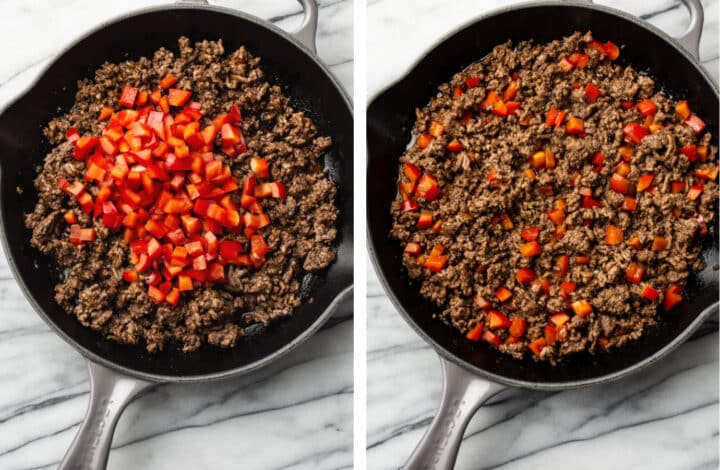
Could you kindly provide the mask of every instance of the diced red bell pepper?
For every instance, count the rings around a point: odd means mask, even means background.
[[[480,78],[476,76],[468,77],[465,81],[465,85],[467,89],[473,88],[479,86],[481,82]]]
[[[482,323],[478,323],[470,330],[466,333],[466,338],[472,341],[477,341],[480,339],[483,329],[483,325]]]
[[[441,136],[444,132],[444,125],[441,123],[437,121],[432,121],[429,126],[428,128],[428,132],[431,136],[436,137],[436,138]]]
[[[521,238],[527,241],[535,241],[539,235],[540,229],[539,227],[527,227],[522,229],[520,234]]]
[[[427,174],[423,174],[418,183],[417,189],[417,193],[427,201],[430,202],[436,199],[441,193],[438,183],[437,179],[433,176]]]
[[[422,250],[422,248],[420,244],[415,242],[410,242],[405,246],[404,251],[404,253],[416,256],[421,254]]]
[[[642,286],[641,295],[641,296],[651,301],[655,301],[660,293],[657,290],[650,286],[646,284]]]
[[[171,74],[167,74],[160,82],[160,87],[163,89],[167,89],[171,87],[177,83],[178,79],[173,75]]]
[[[589,196],[584,196],[582,200],[583,207],[585,208],[589,208],[602,207],[602,205],[600,202]]]
[[[585,87],[585,98],[588,103],[593,103],[599,98],[601,94],[601,90],[592,83],[588,83]]]
[[[511,322],[504,314],[499,311],[495,310],[490,310],[488,313],[488,319],[489,327],[495,329],[502,328],[506,328],[511,326]]]
[[[452,152],[459,152],[463,150],[463,147],[461,143],[456,139],[454,139],[446,146],[447,150],[451,151]]]
[[[547,346],[553,346],[557,341],[557,331],[554,326],[547,324],[544,328],[544,336]]]
[[[148,295],[156,304],[160,304],[165,300],[166,296],[165,292],[158,288],[152,285],[148,286]]]
[[[417,224],[417,228],[420,230],[426,229],[431,227],[433,223],[433,216],[432,212],[428,211],[422,211],[419,216]]]
[[[667,238],[662,236],[656,236],[653,241],[652,248],[653,251],[662,251],[666,250],[669,246],[669,242]]]
[[[627,124],[623,127],[623,131],[625,138],[628,143],[639,144],[641,143],[643,138],[649,134],[649,132],[646,128],[641,125],[637,123],[632,122]]]
[[[422,266],[434,272],[438,273],[442,271],[445,267],[448,259],[447,256],[441,255],[429,255]]]
[[[606,243],[609,245],[616,245],[622,243],[623,239],[623,233],[621,228],[611,225],[606,226]]]
[[[500,102],[502,102],[500,95],[494,91],[489,91],[486,96],[479,105],[479,109],[483,111],[490,111]]]
[[[624,195],[629,193],[630,189],[630,183],[625,177],[616,173],[611,176],[610,183],[610,187],[616,192]]]
[[[73,157],[78,160],[85,160],[95,149],[99,143],[99,139],[95,137],[89,136],[79,137],[75,142],[75,146],[73,152]]]
[[[691,187],[686,196],[687,199],[693,201],[697,199],[701,194],[703,190],[703,185],[701,184],[696,184]]]
[[[421,170],[413,164],[409,162],[405,162],[403,168],[405,176],[412,182],[414,182],[420,178],[422,174]]]
[[[650,187],[652,183],[654,178],[654,174],[646,174],[640,176],[636,187],[637,192],[641,192],[645,190]]]
[[[81,245],[86,242],[91,242],[95,241],[96,237],[96,233],[94,228],[82,228],[79,224],[74,224],[70,226],[69,241],[76,245]]]
[[[684,120],[690,117],[691,113],[691,111],[688,103],[686,100],[682,100],[677,103],[675,108],[676,112],[680,117],[683,121]]]
[[[510,321],[510,325],[508,331],[511,336],[518,338],[523,336],[526,330],[526,320],[518,317],[512,317]]]
[[[619,57],[620,51],[618,46],[614,43],[610,41],[607,41],[604,45],[605,52],[610,60],[615,60]]]
[[[523,256],[527,257],[531,257],[539,255],[542,251],[542,247],[540,245],[537,241],[531,241],[520,246],[520,251]]]
[[[630,282],[637,284],[641,282],[645,272],[645,268],[633,262],[630,262],[626,270],[626,279]]]
[[[699,134],[705,129],[706,125],[704,121],[699,117],[695,114],[691,114],[688,118],[684,120],[685,124],[692,128],[695,134]]]
[[[489,308],[493,305],[490,302],[483,298],[480,294],[477,294],[473,297],[473,301],[477,307],[484,310]]]
[[[535,274],[533,270],[528,268],[519,268],[516,274],[516,279],[518,283],[524,284],[528,284],[532,282],[535,278]]]
[[[657,107],[653,101],[649,99],[645,99],[637,103],[636,107],[638,111],[641,115],[646,116],[654,115],[657,111]]]
[[[569,117],[566,127],[566,132],[569,134],[579,135],[584,133],[584,122],[582,119],[575,117]]]
[[[434,137],[431,136],[423,133],[418,136],[417,140],[417,144],[419,148],[423,149],[429,146]]]
[[[566,276],[569,269],[569,255],[562,255],[557,258],[555,269],[554,268],[553,272],[556,276],[562,279]]]
[[[489,329],[486,329],[482,334],[482,339],[487,342],[496,347],[496,348],[500,346],[501,345],[501,341],[499,337]]]
[[[550,322],[554,324],[556,327],[560,327],[570,320],[570,316],[563,312],[559,312],[550,316]]]
[[[696,177],[703,180],[716,180],[718,176],[718,172],[719,170],[718,166],[713,166],[715,167],[697,169],[693,174]]]
[[[125,85],[121,93],[120,97],[118,101],[119,105],[124,106],[122,107],[130,108],[134,107],[136,99],[138,92],[138,88]]]
[[[505,302],[505,301],[509,300],[512,295],[512,292],[504,286],[500,286],[496,291],[496,296],[500,302]]]
[[[683,300],[681,293],[681,288],[676,285],[670,285],[664,292],[664,303],[663,301],[664,310],[667,312],[671,310]]]
[[[545,347],[546,346],[546,342],[545,338],[541,337],[536,339],[529,343],[528,348],[534,353],[536,357],[540,357],[542,351]]]
[[[584,317],[592,313],[592,306],[585,300],[577,300],[571,304],[573,311],[579,316]]]
[[[625,196],[623,202],[621,206],[621,209],[628,211],[635,211],[637,207],[637,201],[634,197],[626,196]]]
[[[548,218],[556,225],[561,225],[564,221],[566,217],[565,211],[562,209],[557,209],[551,210],[547,212]]]
[[[560,68],[564,73],[568,73],[574,68],[574,64],[566,57],[563,57],[559,62],[558,64]]]
[[[180,107],[184,105],[191,98],[192,92],[188,90],[179,89],[175,88],[170,88],[168,96],[168,103],[172,106],[176,107]]]

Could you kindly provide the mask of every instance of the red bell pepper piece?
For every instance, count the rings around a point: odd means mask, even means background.
[[[585,87],[585,98],[588,103],[593,103],[599,98],[601,94],[601,90],[592,83],[588,83]]]
[[[186,90],[173,88],[169,88],[168,103],[172,106],[176,107],[180,107],[184,105],[190,98],[193,92]]]
[[[633,122],[625,125],[623,129],[623,132],[625,136],[625,140],[629,143],[640,144],[643,138],[649,134],[649,131],[644,127],[639,124]]]
[[[654,115],[657,111],[657,107],[653,101],[649,99],[645,99],[637,103],[636,107],[638,111],[641,115],[646,116]]]
[[[437,198],[441,193],[438,183],[437,178],[426,173],[423,174],[418,183],[417,189],[417,193],[427,201],[431,202]]]
[[[532,282],[535,278],[535,274],[533,270],[528,268],[519,268],[516,274],[516,279],[518,283],[524,284],[528,284]]]
[[[699,134],[705,129],[706,125],[704,121],[695,114],[691,114],[688,118],[684,120],[685,124],[692,128],[695,134]]]
[[[118,103],[120,105],[127,108],[132,108],[135,104],[136,99],[138,92],[138,88],[132,87],[126,85],[123,89],[120,96]]]

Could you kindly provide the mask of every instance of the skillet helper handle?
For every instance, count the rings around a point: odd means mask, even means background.
[[[408,470],[451,470],[454,466],[459,448],[466,428],[470,420],[478,408],[490,398],[506,388],[505,386],[478,378],[459,366],[441,357],[440,358],[443,374],[443,380],[444,386],[440,405],[436,415],[421,441],[411,455],[404,468]]]
[[[704,21],[704,9],[700,0],[681,0],[683,4],[687,7],[690,13],[690,23],[687,30],[681,35],[674,38],[690,55],[699,60],[699,49]],[[581,0],[587,3],[593,4],[593,0]]]
[[[301,24],[298,29],[290,34],[314,54],[316,54],[316,38],[318,19],[318,6],[315,0],[297,0],[303,7],[304,16]],[[210,5],[207,0],[175,0],[180,4]]]
[[[695,58],[699,60],[699,50],[704,21],[704,9],[700,0],[681,0],[688,9],[690,13],[690,23],[687,30],[681,35],[675,38],[678,43],[691,55]]]
[[[128,404],[142,392],[155,384],[125,376],[88,360],[91,386],[88,410],[77,434],[59,467],[59,470],[102,470],[106,468],[115,427],[122,412]]]

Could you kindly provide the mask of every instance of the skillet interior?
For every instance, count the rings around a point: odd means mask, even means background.
[[[192,376],[241,372],[237,368],[253,369],[259,362],[311,332],[328,315],[322,315],[338,294],[352,284],[353,221],[352,114],[349,102],[333,80],[307,52],[258,20],[223,9],[156,8],[123,18],[87,36],[60,56],[29,92],[4,111],[0,118],[1,206],[6,250],[19,282],[35,309],[75,346],[134,373],[151,374],[156,378],[192,380]],[[276,322],[261,336],[241,340],[237,347],[229,350],[207,346],[187,355],[172,347],[159,354],[146,354],[144,347],[119,345],[82,326],[53,301],[54,286],[59,277],[50,260],[29,246],[30,232],[24,228],[23,214],[31,211],[36,201],[36,193],[32,185],[36,165],[40,165],[50,146],[42,135],[42,128],[59,110],[66,111],[73,103],[78,79],[90,76],[105,60],[114,62],[148,56],[162,45],[177,52],[177,37],[186,34],[192,41],[223,38],[226,51],[231,51],[243,45],[262,58],[262,66],[271,83],[280,84],[296,109],[304,111],[313,118],[321,133],[332,136],[335,145],[326,159],[332,177],[339,187],[337,202],[341,210],[338,260],[323,274],[310,280],[307,287],[314,299],[314,303],[304,303],[289,319]],[[24,194],[18,195],[15,187],[21,188]]]
[[[656,353],[683,338],[702,311],[718,301],[718,273],[711,268],[718,263],[718,238],[705,239],[703,255],[708,267],[692,279],[685,290],[687,301],[665,318],[661,327],[650,330],[639,340],[613,353],[595,355],[585,354],[573,356],[557,367],[531,360],[519,361],[498,352],[488,345],[468,341],[452,328],[430,316],[439,309],[419,295],[419,284],[411,283],[402,265],[400,244],[388,237],[391,228],[390,205],[396,194],[398,159],[408,144],[415,117],[414,110],[425,105],[436,92],[438,85],[449,80],[453,74],[489,53],[494,46],[510,39],[514,41],[533,39],[537,42],[546,42],[577,31],[591,30],[597,37],[625,45],[619,61],[646,71],[672,94],[687,97],[693,110],[705,119],[709,129],[713,129],[713,144],[718,146],[718,97],[715,85],[672,45],[635,19],[598,7],[553,4],[549,5],[529,5],[508,9],[475,22],[452,34],[430,52],[401,80],[375,98],[368,108],[368,170],[367,179],[369,236],[372,254],[378,274],[396,307],[417,331],[445,356],[463,365],[479,375],[512,385],[548,389],[589,384],[592,380],[610,380],[641,361],[654,359]]]

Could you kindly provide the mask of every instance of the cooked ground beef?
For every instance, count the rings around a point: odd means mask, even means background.
[[[243,47],[226,55],[221,41],[202,41],[192,46],[187,38],[179,38],[179,55],[165,48],[157,50],[152,57],[117,64],[105,63],[95,74],[94,79],[80,80],[74,106],[66,113],[50,121],[45,129],[45,135],[54,148],[46,157],[35,181],[39,197],[34,212],[26,216],[26,226],[32,230],[32,246],[54,258],[58,269],[67,272],[65,280],[56,286],[55,300],[82,323],[121,343],[144,344],[148,351],[162,350],[167,343],[174,343],[184,351],[193,351],[206,342],[221,347],[232,347],[244,333],[277,318],[290,315],[301,302],[301,278],[309,272],[325,269],[335,258],[332,245],[337,233],[336,187],[324,172],[323,156],[331,146],[331,138],[320,135],[310,118],[294,110],[279,86],[269,83],[260,67],[260,58],[252,55]],[[176,87],[193,91],[193,100],[202,104],[203,126],[210,124],[212,118],[237,103],[243,114],[242,128],[248,151],[234,158],[222,157],[238,180],[243,180],[249,173],[250,157],[263,157],[269,162],[271,175],[286,185],[288,196],[283,199],[266,199],[262,205],[273,223],[260,230],[270,249],[265,263],[258,269],[227,266],[227,283],[185,292],[178,306],[157,305],[148,297],[145,283],[127,283],[120,277],[123,271],[131,268],[128,248],[121,238],[122,231],[112,232],[101,223],[78,210],[80,225],[87,227],[94,226],[98,240],[78,247],[68,241],[67,226],[62,215],[67,209],[78,209],[77,201],[58,190],[58,178],[64,177],[71,181],[83,178],[84,163],[72,158],[73,145],[66,141],[65,132],[74,126],[82,134],[99,135],[105,124],[97,121],[101,107],[116,105],[123,86],[128,85],[152,92],[169,72],[179,79]],[[241,233],[232,237],[248,244]],[[93,198],[97,193],[98,187],[89,186]]]
[[[695,133],[676,113],[676,105],[647,75],[613,61],[593,46],[590,32],[543,44],[528,42],[499,44],[486,58],[457,73],[417,115],[415,128],[418,138],[400,158],[400,193],[392,205],[393,227],[390,235],[405,247],[404,264],[411,278],[421,281],[421,293],[440,307],[440,317],[473,339],[494,343],[499,350],[520,359],[527,355],[554,363],[571,353],[619,347],[637,338],[662,319],[662,305],[671,285],[683,286],[691,272],[703,268],[699,238],[715,227],[718,187],[714,177],[703,181],[693,174],[699,169],[716,168],[717,151],[708,132]],[[622,128],[630,121],[651,127],[635,104],[649,98],[656,106],[651,134],[629,147]],[[636,210],[622,209],[625,196],[610,188],[609,182],[628,147],[632,153],[625,177],[631,184],[627,196],[636,198]],[[495,115],[496,106],[486,106],[492,90],[501,96],[514,79],[519,87],[516,97],[503,100],[520,102],[520,108],[504,117]],[[428,187],[413,186],[406,170],[406,161],[437,180],[442,193],[436,199],[421,197]],[[521,238],[521,228],[539,227],[540,255],[524,256],[518,248],[530,240]],[[678,149],[693,144],[707,149],[707,156],[693,162]],[[560,62],[576,53],[587,53],[588,62],[563,71]],[[625,273],[631,261],[645,269],[641,283],[628,282]],[[557,127],[544,122],[553,107],[567,112],[565,121]],[[525,333],[512,339],[507,323],[514,318],[527,321]],[[568,134],[565,123],[572,117],[583,119],[584,133]],[[530,160],[539,151],[554,157],[554,164],[531,166]],[[609,225],[619,227],[623,241],[612,245],[605,242]],[[641,175],[654,174],[652,186],[639,192],[635,187]],[[593,313],[574,314],[573,303],[585,299]],[[645,283],[660,292],[654,302],[640,295]],[[585,86],[591,82],[602,94],[589,104]],[[432,213],[432,228],[418,228],[420,213]],[[687,196],[691,185],[705,183],[701,195],[694,201]],[[550,316],[561,311],[570,317],[562,326],[553,323]],[[547,213],[560,207],[565,220],[554,224]],[[518,269],[528,268],[536,279],[518,281]],[[657,235],[670,242],[666,249],[652,250]],[[565,276],[558,268],[564,254],[570,262]],[[496,289],[505,287],[512,296],[502,302]],[[559,288],[562,281],[577,284],[572,293]],[[684,189],[674,193],[672,182],[685,182]],[[445,248],[443,253],[431,253],[437,245]],[[447,264],[440,269],[432,260]],[[493,309],[502,315],[491,319]]]

